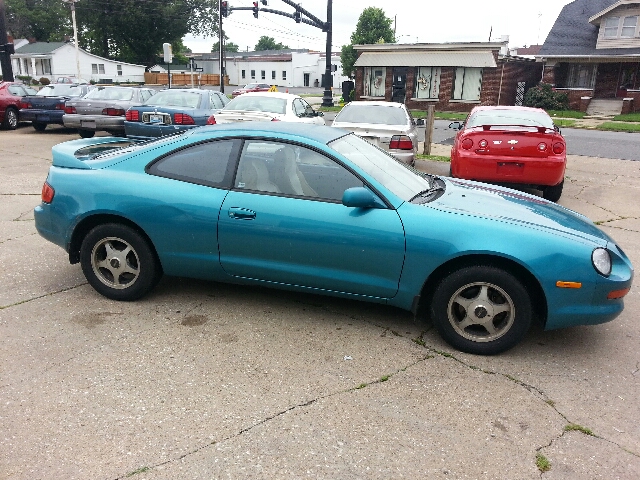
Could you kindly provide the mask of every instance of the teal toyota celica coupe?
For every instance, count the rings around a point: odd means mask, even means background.
[[[53,162],[42,191],[42,203],[35,208],[36,227],[41,236],[67,250],[71,264],[79,262],[88,281],[100,294],[115,300],[136,300],[151,290],[163,274],[311,292],[393,305],[432,320],[445,341],[464,352],[496,355],[522,340],[535,318],[547,329],[608,322],[623,311],[623,298],[632,285],[633,267],[620,247],[586,217],[538,197],[513,190],[470,181],[426,175],[407,166],[352,133],[335,128],[278,122],[252,122],[204,127],[140,144],[114,137],[83,139],[59,144],[53,148]]]

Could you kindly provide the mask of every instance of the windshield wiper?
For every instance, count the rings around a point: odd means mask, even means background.
[[[430,188],[419,193],[413,197],[409,200],[411,202],[416,199],[420,197],[421,198],[427,198],[438,192],[446,190],[444,186],[436,185]]]

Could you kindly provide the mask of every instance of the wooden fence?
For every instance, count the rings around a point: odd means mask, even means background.
[[[206,85],[220,85],[220,74],[209,74],[193,73],[193,82],[195,86]],[[145,72],[144,76],[145,80],[145,84],[162,85],[168,85],[168,73],[157,73]],[[172,81],[172,86],[191,86],[191,74],[187,73],[171,73]],[[225,75],[225,85],[229,85],[229,77]]]

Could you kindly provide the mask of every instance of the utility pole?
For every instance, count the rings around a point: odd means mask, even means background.
[[[76,60],[76,71],[78,83],[81,80],[80,73],[79,48],[78,43],[77,27],[76,20],[75,7],[75,3],[80,0],[63,0],[63,2],[71,4],[70,5],[72,16],[72,20],[74,35],[75,52]]]
[[[332,0],[327,0],[327,17],[325,25],[327,38],[326,41],[326,61],[324,93],[323,97],[322,106],[328,107],[333,105],[333,97],[331,88],[332,86],[332,66],[331,62],[332,52]]]
[[[219,60],[220,82],[220,92],[224,94],[224,69],[223,54],[224,50],[223,43],[223,31],[222,27],[223,9],[223,1],[219,0],[219,30],[218,28],[219,36]]]
[[[13,82],[14,79],[11,61],[11,55],[14,51],[13,44],[8,43],[8,37],[6,27],[5,5],[4,0],[0,0],[0,65],[2,69],[3,81]]]

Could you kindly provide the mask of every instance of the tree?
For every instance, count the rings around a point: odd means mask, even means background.
[[[265,36],[261,36],[259,40],[254,49],[255,51],[274,50],[278,50],[289,49],[289,47],[280,43],[276,43],[275,38]]]
[[[238,52],[239,50],[239,45],[236,44],[228,41],[229,39],[226,34],[225,35],[223,31],[224,45],[224,47],[226,52]],[[213,45],[211,49],[211,53],[215,53],[219,52],[219,41],[218,41],[213,44]]]
[[[393,20],[387,17],[382,9],[375,7],[368,7],[362,11],[355,29],[351,36],[351,44],[342,47],[341,56],[343,75],[354,78],[354,65],[358,55],[352,45],[365,44],[388,43],[395,43],[395,35],[391,27]]]
[[[39,41],[62,41],[66,35],[72,35],[71,14],[69,9],[61,0],[6,0],[6,22],[7,30],[11,32],[14,38],[27,38],[32,37]]]
[[[162,51],[162,44],[167,42],[180,49],[181,39],[188,33],[199,35],[215,33],[215,23],[210,20],[217,17],[217,3],[206,0],[174,0],[170,2],[157,1],[117,0],[84,0],[76,4],[76,13],[78,25],[80,46],[94,54],[123,61],[151,65],[157,63]]]

